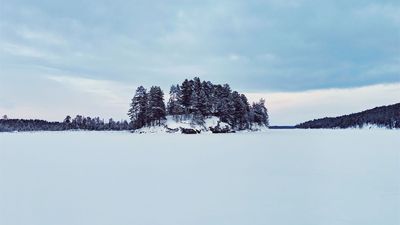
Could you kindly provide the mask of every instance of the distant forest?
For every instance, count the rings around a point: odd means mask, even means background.
[[[400,103],[392,105],[379,107],[361,112],[337,117],[325,118],[309,121],[299,124],[294,127],[298,128],[360,128],[367,124],[371,124],[379,127],[392,128],[400,128]]]
[[[126,121],[114,121],[113,119],[109,119],[107,123],[103,120],[98,117],[94,118],[78,115],[73,119],[69,116],[66,117],[63,122],[51,122],[43,120],[9,119],[5,115],[0,121],[0,132],[27,131],[54,131],[77,130],[104,131],[112,131],[129,130],[132,126]]]
[[[232,91],[228,84],[220,85],[215,85],[208,81],[202,81],[197,77],[191,80],[186,79],[181,85],[178,84],[171,87],[167,104],[165,104],[164,97],[164,93],[159,86],[152,86],[148,92],[143,86],[138,87],[131,102],[128,114],[131,121],[117,121],[110,119],[106,122],[98,117],[91,118],[80,115],[74,117],[68,116],[61,122],[50,122],[45,120],[21,119],[10,119],[5,115],[0,120],[0,132],[27,131],[58,131],[73,130],[108,131],[134,130],[147,126],[154,126],[161,125],[167,116],[171,116],[177,121],[190,118],[197,124],[202,124],[205,118],[213,116],[219,117],[221,121],[228,124],[235,130],[239,130],[250,129],[253,125],[268,126],[269,122],[268,112],[263,99],[258,102],[250,104],[245,95],[241,94],[236,91]]]

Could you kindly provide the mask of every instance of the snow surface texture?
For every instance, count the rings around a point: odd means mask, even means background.
[[[270,130],[266,132],[193,136],[171,134],[141,135],[124,132],[62,132],[0,133],[0,225],[118,225],[146,224],[153,225],[319,225],[400,225],[400,132],[388,130]]]

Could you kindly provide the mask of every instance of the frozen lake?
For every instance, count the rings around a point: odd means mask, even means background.
[[[400,131],[373,130],[272,130],[265,133],[185,136],[181,135],[142,135],[126,133],[86,132],[0,133],[0,224],[5,225],[266,225],[400,225]]]

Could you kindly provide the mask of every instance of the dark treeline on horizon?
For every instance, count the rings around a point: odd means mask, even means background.
[[[131,129],[131,125],[126,121],[115,121],[111,119],[107,122],[106,122],[98,117],[93,118],[77,115],[74,119],[69,116],[66,117],[63,122],[50,122],[45,120],[31,119],[9,119],[5,115],[0,121],[0,132],[27,131],[54,131],[77,130],[104,131],[114,131],[127,130]]]
[[[309,121],[296,125],[296,128],[309,128],[313,129],[324,128],[360,128],[367,124],[375,125],[379,127],[383,127],[392,129],[395,128],[400,128],[400,103],[397,104],[386,106],[377,107],[373,109],[366,110],[362,112],[336,117],[317,119]]]
[[[132,101],[128,114],[131,120],[134,129],[138,129],[147,126],[160,125],[162,121],[166,119],[166,116],[173,116],[176,121],[191,118],[196,124],[202,124],[205,118],[213,116],[220,118],[221,122],[229,123],[234,130],[242,130],[251,128],[255,124],[262,126],[269,126],[269,121],[268,112],[263,99],[256,103],[250,104],[246,96],[235,91],[232,91],[228,84],[220,85],[213,84],[209,81],[202,81],[197,77],[191,80],[185,79],[183,83],[171,86],[169,94],[170,96],[166,107],[164,100],[164,93],[159,86],[152,86],[148,92],[142,85],[138,87]]]

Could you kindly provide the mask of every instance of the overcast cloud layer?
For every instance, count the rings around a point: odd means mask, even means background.
[[[105,0],[69,1],[43,0],[39,1],[0,0],[0,112],[16,113],[15,117],[38,114],[37,108],[41,108],[39,118],[54,118],[68,109],[74,114],[79,113],[101,115],[103,110],[118,105],[129,104],[129,98],[126,94],[132,95],[137,85],[160,85],[165,88],[186,78],[197,76],[214,82],[229,83],[237,90],[247,93],[300,92],[325,89],[355,88],[380,84],[400,83],[400,2],[393,0],[372,1],[356,0],[317,1],[299,0],[227,1],[137,1]],[[87,110],[87,101],[96,95],[96,104]]]

